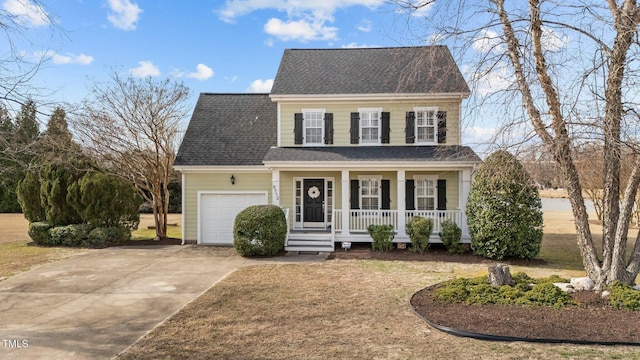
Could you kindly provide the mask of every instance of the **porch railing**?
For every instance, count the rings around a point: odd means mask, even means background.
[[[419,216],[432,219],[433,223],[433,227],[432,234],[437,235],[441,230],[441,223],[446,220],[450,220],[457,224],[461,227],[462,219],[462,212],[458,210],[432,210],[422,211],[410,210],[405,213],[405,220],[407,224],[414,216]]]
[[[349,213],[349,231],[352,233],[366,233],[369,225],[392,225],[397,232],[398,229],[398,222],[399,210],[347,210]],[[437,210],[421,211],[409,210],[404,212],[405,220],[405,224],[409,222],[413,217],[418,216],[432,219],[434,225],[433,230],[433,234],[437,235],[441,230],[441,222],[445,220],[451,220],[460,226],[462,222],[462,212],[458,210]],[[332,216],[333,222],[332,231],[342,232],[343,228],[342,213],[345,210],[335,209]]]

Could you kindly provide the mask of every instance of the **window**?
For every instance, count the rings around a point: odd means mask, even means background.
[[[360,117],[360,124],[361,144],[380,144],[380,117],[381,109],[359,109]]]
[[[437,179],[434,177],[417,177],[414,179],[415,183],[416,210],[436,210],[436,185]]]
[[[307,144],[315,144],[313,145],[323,144],[323,138],[324,130],[323,132],[324,118],[324,109],[309,109],[303,110],[304,122],[304,143]]]
[[[415,111],[416,140],[417,143],[432,143],[436,142],[437,128],[437,108],[416,108]]]
[[[376,177],[374,178],[360,178],[360,202],[362,210],[380,210],[380,185],[381,177]]]

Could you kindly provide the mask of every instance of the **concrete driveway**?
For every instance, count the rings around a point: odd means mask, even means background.
[[[274,261],[283,262],[317,261],[327,257],[302,255],[265,261],[244,259],[236,254],[234,249],[187,245],[178,246],[100,249],[88,254],[48,264],[12,277],[0,283],[0,359],[108,359],[123,351],[147,332],[216,283],[240,267]]]

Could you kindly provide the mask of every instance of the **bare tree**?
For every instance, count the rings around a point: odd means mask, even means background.
[[[189,89],[179,82],[174,82],[169,79],[158,81],[150,77],[139,79],[131,77],[123,78],[117,72],[113,72],[110,83],[96,83],[92,88],[90,98],[84,104],[82,114],[73,121],[73,127],[80,136],[85,147],[98,158],[114,173],[130,181],[145,199],[151,203],[155,222],[156,239],[166,238],[167,217],[169,202],[169,185],[178,137],[180,132],[180,121],[189,114],[185,102],[189,94]]]
[[[638,31],[640,20],[640,7],[635,0],[577,1],[530,0],[526,2],[507,2],[503,0],[444,2],[411,2],[412,7],[431,6],[430,19],[425,19],[425,26],[432,27],[440,42],[448,41],[458,51],[467,51],[467,60],[475,66],[470,78],[481,96],[502,100],[500,110],[511,116],[507,125],[519,127],[524,139],[536,136],[559,164],[572,208],[577,234],[577,240],[587,275],[595,281],[598,289],[617,281],[629,284],[633,283],[640,269],[640,237],[636,238],[632,254],[626,254],[629,225],[640,180],[640,157],[635,156],[625,186],[621,188],[621,160],[624,149],[638,153],[634,140],[637,136],[637,121],[628,113],[637,102],[639,68],[634,62],[638,54]],[[583,142],[596,139],[603,144],[603,164],[600,170],[603,186],[603,251],[599,254],[595,248],[582,191],[582,185],[576,165],[576,148]]]

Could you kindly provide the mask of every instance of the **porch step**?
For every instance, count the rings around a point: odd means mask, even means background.
[[[285,248],[286,251],[327,251],[332,252],[334,248],[331,238],[327,238],[326,234],[321,237],[312,236],[312,237],[306,235],[304,239],[296,238],[289,238],[289,239]]]

